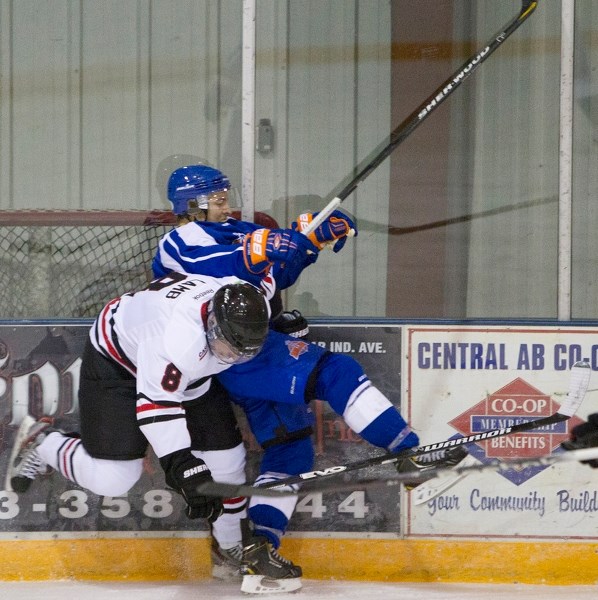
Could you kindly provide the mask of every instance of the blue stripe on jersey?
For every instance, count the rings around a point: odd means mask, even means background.
[[[234,276],[258,286],[263,277],[250,273],[245,266],[243,258],[242,246],[236,242],[245,234],[239,229],[226,229],[226,224],[216,223],[198,223],[194,222],[183,227],[200,227],[195,238],[187,229],[191,243],[187,243],[180,234],[178,230],[173,230],[164,236],[152,264],[152,268],[155,277],[162,277],[173,269],[164,265],[163,259],[168,257],[178,265],[174,270],[194,274],[201,274],[215,277]],[[226,230],[221,231],[209,226],[218,226]]]

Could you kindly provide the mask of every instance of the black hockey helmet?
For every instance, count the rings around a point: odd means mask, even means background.
[[[267,300],[264,295],[259,289],[248,283],[235,283],[225,285],[218,289],[208,306],[208,312],[206,334],[210,348],[217,357],[225,363],[236,364],[249,360],[258,354],[264,343],[268,332],[269,312]]]

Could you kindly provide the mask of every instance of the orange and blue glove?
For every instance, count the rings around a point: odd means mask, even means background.
[[[336,254],[344,247],[348,236],[357,236],[357,229],[356,225],[350,217],[340,211],[336,210],[329,214],[331,215],[311,233],[307,236],[319,250],[329,245],[333,245],[333,250]],[[311,222],[319,213],[304,213],[299,216],[297,221],[292,223],[292,229],[302,232],[305,231]]]
[[[246,268],[253,274],[265,272],[274,262],[289,263],[308,260],[306,255],[317,253],[319,249],[307,237],[300,233],[291,229],[269,229],[261,228],[246,236],[243,241],[243,253]],[[309,262],[313,262],[310,258]]]

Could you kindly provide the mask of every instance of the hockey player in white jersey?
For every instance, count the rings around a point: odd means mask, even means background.
[[[7,475],[8,487],[20,493],[25,492],[37,475],[51,467],[73,482],[99,495],[118,496],[125,494],[141,476],[144,457],[149,443],[159,459],[168,485],[184,497],[188,517],[215,519],[222,513],[222,500],[201,496],[197,491],[198,483],[212,479],[212,474],[202,459],[192,455],[184,405],[198,399],[209,403],[213,375],[253,358],[260,352],[268,331],[269,307],[262,291],[234,277],[216,278],[174,274],[154,281],[145,290],[126,294],[109,302],[93,324],[82,358],[79,393],[81,437],[52,430],[49,423],[26,418],[20,428]],[[220,423],[217,419],[208,425],[217,433]],[[213,468],[215,476],[220,466],[216,464]]]

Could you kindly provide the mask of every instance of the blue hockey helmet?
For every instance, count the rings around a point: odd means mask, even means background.
[[[179,216],[191,212],[189,208],[202,209],[208,209],[208,195],[215,192],[226,191],[230,189],[230,181],[223,173],[216,168],[201,164],[180,167],[171,173],[167,187],[168,199],[173,203],[173,212]]]

